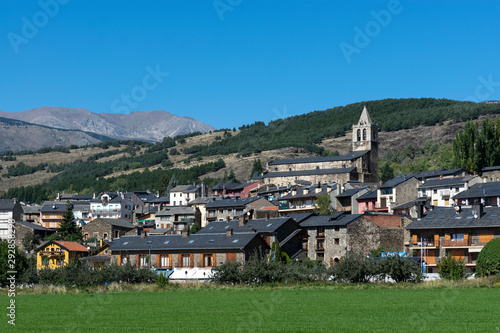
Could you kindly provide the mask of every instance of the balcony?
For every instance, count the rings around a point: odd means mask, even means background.
[[[342,207],[337,207],[337,212],[348,212],[352,211],[352,206],[346,206]],[[365,209],[368,210],[368,209],[369,208]]]
[[[471,245],[471,243],[470,239],[454,239],[450,240],[443,240],[441,244],[442,247],[466,247]]]
[[[53,257],[54,256],[65,256],[65,252],[63,251],[55,251],[45,250],[40,252],[40,255],[45,256]]]

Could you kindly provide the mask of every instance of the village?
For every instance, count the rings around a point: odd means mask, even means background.
[[[367,257],[373,250],[380,250],[384,256],[396,255],[418,259],[424,273],[436,273],[439,260],[448,254],[457,259],[462,259],[470,273],[475,273],[478,254],[487,242],[500,236],[500,166],[482,168],[481,175],[468,173],[465,169],[436,170],[400,175],[384,182],[378,180],[378,127],[373,123],[365,105],[357,124],[352,124],[352,151],[348,155],[275,160],[268,163],[262,174],[255,173],[246,183],[220,183],[210,188],[203,184],[176,184],[173,180],[166,196],[144,191],[110,192],[88,195],[73,193],[60,193],[56,200],[28,206],[14,198],[0,200],[0,238],[7,241],[9,226],[13,221],[16,232],[15,242],[19,249],[36,258],[37,270],[61,267],[78,260],[98,269],[107,265],[125,265],[152,270],[174,281],[205,281],[210,277],[213,268],[228,262],[245,263],[256,250],[265,253],[272,260],[272,248],[277,245],[292,260],[318,260],[328,267],[332,267],[348,256]],[[75,223],[81,232],[81,241],[45,240],[55,234],[68,211],[72,212]],[[26,249],[26,238],[43,240],[31,249]]]

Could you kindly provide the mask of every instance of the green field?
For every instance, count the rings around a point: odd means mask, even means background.
[[[500,289],[358,289],[312,288],[236,288],[232,289],[216,288],[183,288],[158,292],[135,292],[80,294],[25,294],[16,296],[16,328],[8,327],[5,306],[9,300],[5,294],[0,296],[3,311],[0,332],[208,332],[406,332],[423,331],[460,332],[498,332],[500,328]]]

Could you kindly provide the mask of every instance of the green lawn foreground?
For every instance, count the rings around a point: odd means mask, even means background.
[[[25,294],[16,296],[16,327],[7,324],[6,307],[8,299],[6,295],[0,295],[3,310],[0,332],[208,332],[413,332],[417,331],[466,332],[500,332],[500,289],[361,289],[297,288],[202,288],[198,289],[184,288],[159,292],[134,292],[79,294]]]

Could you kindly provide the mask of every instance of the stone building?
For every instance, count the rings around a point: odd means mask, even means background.
[[[82,235],[84,240],[91,238],[97,238],[97,240],[112,240],[123,236],[135,228],[128,219],[104,218],[97,218],[82,227]]]
[[[315,184],[322,183],[345,183],[351,180],[358,180],[364,182],[378,182],[378,130],[377,126],[373,124],[365,106],[357,124],[353,125],[352,140],[352,152],[343,156],[315,157],[308,158],[276,160],[268,163],[267,167],[267,171],[263,176],[265,184],[272,184],[279,186],[294,184],[298,181],[307,181]]]
[[[378,224],[373,221],[367,216],[359,214],[351,214],[338,213],[331,215],[311,216],[300,223],[301,227],[307,230],[307,238],[304,239],[303,246],[311,260],[323,260],[326,264],[331,266],[341,261],[343,257],[350,255],[360,256],[364,257],[372,250],[382,247],[386,252],[400,252],[404,251],[404,232],[403,228],[405,224],[401,223],[397,225],[392,222],[388,226],[383,224],[378,220]]]

